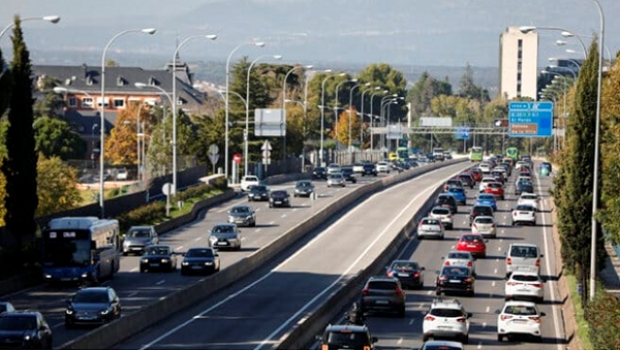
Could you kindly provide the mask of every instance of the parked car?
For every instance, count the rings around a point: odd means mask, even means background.
[[[225,223],[217,223],[209,232],[209,242],[211,247],[216,249],[241,250],[241,241],[240,232],[235,224]]]
[[[181,275],[186,275],[196,273],[202,274],[207,273],[214,273],[220,271],[220,262],[219,255],[212,247],[195,247],[190,249],[184,254],[184,258],[181,265]]]
[[[253,185],[255,186],[251,186],[248,192],[247,197],[249,202],[254,201],[267,201],[269,198],[269,192],[270,194],[269,188],[265,185]]]
[[[326,180],[327,178],[327,172],[325,167],[316,167],[313,169],[312,178],[314,180],[318,180],[322,179]]]
[[[424,285],[424,272],[425,268],[419,265],[416,261],[402,260],[394,260],[386,269],[386,275],[389,277],[396,277],[400,282],[402,287],[407,288],[416,288],[421,289]]]
[[[436,295],[439,295],[449,293],[463,293],[473,297],[475,293],[475,277],[471,268],[462,266],[445,266],[439,271],[437,271],[436,288]]]
[[[147,247],[140,260],[140,273],[155,271],[167,271],[171,272],[175,270],[177,266],[177,258],[175,253],[171,246],[167,245],[152,245]]]
[[[130,253],[143,254],[146,247],[159,244],[158,234],[155,230],[153,226],[134,226],[129,229],[124,237],[123,244],[123,255],[125,256]]]
[[[542,339],[541,328],[542,321],[541,317],[545,316],[545,312],[540,312],[535,303],[522,301],[507,301],[501,310],[494,311],[498,315],[497,322],[497,339],[500,343],[506,338],[513,336],[527,336],[532,337],[541,343]]]
[[[99,325],[111,322],[121,316],[121,306],[120,299],[115,291],[112,287],[89,287],[80,289],[77,293],[67,300],[67,306],[65,312],[65,324],[66,328],[71,328],[76,325]]]
[[[40,312],[34,311],[28,311],[20,312],[15,311],[3,313],[0,319],[0,348],[9,350],[22,349],[52,349],[53,345],[53,334],[51,329],[44,317]]]
[[[294,192],[294,197],[310,197],[311,195],[315,190],[315,188],[312,182],[305,180],[297,181]]]
[[[238,226],[256,227],[256,213],[252,207],[247,205],[238,205],[232,207],[228,212],[228,223],[234,224]]]
[[[260,180],[257,176],[253,175],[247,175],[242,178],[241,183],[241,191],[243,192],[247,192],[251,186],[259,185],[260,184]]]
[[[469,341],[469,332],[471,313],[466,312],[465,308],[461,302],[457,299],[452,299],[436,298],[431,304],[430,308],[423,319],[423,341],[425,342],[431,339],[457,339],[466,345]]]
[[[277,191],[272,191],[269,198],[269,207],[291,207],[290,200],[290,194],[285,190],[275,190]]]
[[[344,349],[351,350],[371,350],[375,348],[374,344],[378,342],[378,337],[372,337],[367,326],[348,325],[333,325],[329,324],[326,328],[321,336],[318,338],[321,344],[321,350],[340,350]]]
[[[370,277],[367,281],[362,291],[361,302],[361,308],[363,313],[374,312],[394,312],[400,317],[404,317],[406,309],[406,296],[405,292],[402,288],[400,281],[396,278],[390,277]]]

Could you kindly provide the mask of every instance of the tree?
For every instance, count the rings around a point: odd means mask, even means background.
[[[593,173],[593,166],[595,130],[595,115],[597,98],[598,47],[595,39],[590,47],[589,54],[580,71],[577,88],[567,132],[569,145],[566,155],[562,158],[559,171],[562,175],[561,182],[556,183],[557,193],[560,199],[558,209],[558,225],[562,242],[561,253],[567,267],[577,272],[578,278],[583,285],[582,303],[587,301],[587,293],[588,269],[590,262],[591,240],[591,221]],[[600,265],[605,254],[602,239],[599,235],[597,259]]]
[[[15,16],[12,40],[14,56],[11,65],[12,84],[8,118],[9,124],[6,137],[7,156],[2,165],[2,171],[6,178],[6,193],[5,204],[6,208],[5,221],[6,225],[5,231],[12,240],[12,242],[7,243],[7,249],[15,253],[22,249],[23,239],[32,239],[36,233],[35,212],[38,204],[37,187],[37,155],[35,151],[35,142],[33,124],[33,114],[32,79],[31,64],[28,51],[24,40],[19,16]],[[21,262],[21,258],[18,254],[15,262]]]
[[[156,123],[156,117],[150,114],[151,108],[149,105],[141,105],[137,103],[132,103],[125,109],[119,112],[117,116],[115,126],[111,131],[110,135],[106,140],[105,150],[107,159],[114,165],[124,165],[137,164],[137,133],[138,113],[140,113],[140,132],[145,134],[147,139],[153,127]]]
[[[404,98],[407,94],[406,87],[407,83],[403,73],[395,69],[388,64],[384,63],[372,64],[363,69],[357,76],[359,87],[356,91],[357,93],[354,97],[354,106],[358,111],[361,110],[361,104],[359,96],[361,96],[360,92],[364,89],[363,84],[370,83],[370,87],[381,87],[388,90],[390,94],[396,94]],[[406,105],[402,104],[397,107],[393,105],[391,113],[391,119],[395,121],[401,121],[408,113]],[[370,106],[370,93],[365,94],[365,104],[364,113],[371,113],[379,115],[380,107],[375,96],[374,106]],[[349,95],[347,93],[347,104]]]
[[[425,70],[422,75],[409,91],[407,97],[407,101],[411,102],[412,108],[411,114],[413,119],[416,119],[423,116],[423,115],[431,113],[431,102],[433,98],[443,95],[452,95],[452,85],[447,81],[440,81],[431,76]]]
[[[57,79],[49,77],[43,77],[37,83],[37,91],[43,94],[42,98],[37,100],[34,105],[34,112],[35,118],[45,117],[60,118],[62,117],[62,109],[65,105],[64,101],[61,96],[53,91],[53,88],[58,85],[59,81]]]
[[[2,116],[9,104],[11,92],[11,84],[10,80],[11,78],[10,69],[6,68],[6,64],[4,60],[1,48],[0,49],[0,116]]]
[[[459,96],[478,100],[484,103],[488,102],[490,100],[487,90],[481,87],[475,86],[473,78],[473,70],[471,66],[467,62],[465,69],[465,71],[461,79],[459,87]]]
[[[349,136],[351,136],[351,145],[356,140],[357,140],[360,134],[361,122],[357,115],[355,108],[351,108],[342,112],[339,117],[339,126],[337,136],[335,130],[332,133],[332,137],[347,147],[349,144]]]
[[[76,207],[81,202],[81,196],[76,186],[78,182],[77,179],[77,173],[74,168],[66,166],[59,157],[47,158],[41,153],[37,166],[38,174],[37,180],[39,205],[35,214],[39,217],[48,215]]]
[[[41,117],[34,122],[35,134],[35,150],[41,153],[48,158],[56,156],[60,157],[62,160],[77,159],[83,158],[85,151],[85,147],[84,142],[79,135],[67,122],[49,117]]]
[[[108,67],[118,67],[120,66],[118,62],[113,59],[107,59],[105,63],[105,66]]]

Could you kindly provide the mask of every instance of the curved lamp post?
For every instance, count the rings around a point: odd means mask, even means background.
[[[48,15],[50,16],[34,17],[29,17],[20,19],[20,23],[21,22],[32,20],[41,20],[49,22],[53,24],[55,24],[59,22],[61,18],[60,16],[52,15]],[[3,29],[0,33],[0,38],[11,28],[16,24],[12,22]]]
[[[375,87],[373,87],[363,90],[361,96],[361,118],[360,139],[360,150],[363,150],[363,132],[364,112],[364,96],[366,92],[374,90],[379,90],[382,88],[378,86]],[[367,86],[371,85],[368,82],[366,86]],[[371,110],[371,114],[372,116],[372,112]],[[372,120],[371,118],[371,122],[372,124]]]
[[[371,94],[370,107],[371,124],[370,127],[370,149],[373,150],[374,148],[374,121],[375,117],[373,114],[374,105],[373,102],[375,95],[380,94],[388,94],[389,92],[388,90],[385,90]]]
[[[370,86],[371,83],[368,82],[363,85],[357,84],[350,90],[349,109],[349,125],[348,146],[349,152],[352,152],[352,121],[353,117],[352,114],[353,94],[354,90],[362,86]],[[361,139],[360,141],[360,146],[361,144]]]
[[[247,104],[246,113],[246,117],[244,135],[244,175],[247,176],[248,174],[248,167],[249,145],[249,120],[250,86],[250,81],[251,71],[254,65],[261,59],[270,55],[261,55],[254,60],[250,65],[247,71],[246,92],[246,100]],[[279,60],[283,57],[280,55],[273,55],[273,59]]]
[[[299,68],[313,69],[313,65],[307,65],[303,66],[301,65],[297,65],[290,69],[285,75],[283,83],[283,89],[282,106],[282,110],[285,111],[286,95],[286,85],[288,77],[293,71]],[[286,156],[286,132],[283,138],[283,150],[282,159],[284,160]]]
[[[522,26],[518,28],[522,33],[526,34],[533,31],[538,30],[558,31],[563,32],[571,32],[563,28],[557,27],[546,27],[526,26]],[[581,39],[581,38],[577,37],[582,47],[584,54],[584,56],[587,56],[587,49],[584,43]]]
[[[101,211],[101,219],[105,219],[104,184],[104,173],[105,147],[104,143],[105,139],[105,59],[106,53],[111,44],[120,36],[130,33],[142,33],[151,35],[155,33],[157,29],[151,28],[144,29],[137,29],[125,30],[117,34],[110,39],[104,48],[101,60],[101,96],[100,119],[100,186],[99,200]]]
[[[217,35],[213,34],[209,35],[196,35],[185,38],[175,49],[172,59],[172,100],[175,103],[171,106],[173,115],[172,128],[172,145],[173,149],[172,156],[173,160],[172,173],[172,194],[176,193],[177,189],[177,111],[176,80],[176,59],[179,51],[184,44],[193,39],[202,38],[213,40],[217,39]]]
[[[243,43],[234,48],[230,53],[227,59],[226,64],[226,86],[225,93],[226,91],[225,104],[225,178],[228,179],[229,175],[229,166],[228,168],[229,160],[229,98],[229,94],[230,90],[229,86],[230,66],[230,61],[234,53],[240,48],[244,46],[252,45],[261,48],[265,46],[265,42],[252,42],[250,43]]]
[[[325,112],[324,114],[326,108],[325,103],[325,84],[328,79],[333,78],[339,76],[345,76],[347,73],[340,73],[336,74],[330,75],[323,79],[321,86],[321,126],[320,149],[320,153],[319,158],[321,167],[323,165],[324,157],[324,122]],[[329,73],[332,70],[327,70],[323,72]]]

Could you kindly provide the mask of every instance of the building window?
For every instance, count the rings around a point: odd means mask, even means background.
[[[520,59],[524,56],[521,54],[523,54],[522,50],[520,50],[522,49],[518,50],[518,59]]]
[[[113,101],[114,105],[114,108],[125,108],[125,100],[121,98],[115,98]]]
[[[104,101],[104,105],[105,107],[109,107],[109,98],[106,97],[102,100]],[[100,107],[101,107],[101,98],[97,98],[97,106]]]
[[[520,50],[523,46],[523,41],[522,39],[518,39],[518,47]]]
[[[84,97],[86,98],[82,98],[82,107],[85,108],[92,108],[93,106],[93,99],[89,97]]]
[[[519,83],[522,79],[522,73],[520,72],[518,73],[517,74],[517,80]]]
[[[517,85],[517,93],[520,97],[521,89],[521,85],[519,82]]]
[[[73,108],[77,107],[77,98],[73,96],[72,96],[68,98],[68,107],[73,107]]]

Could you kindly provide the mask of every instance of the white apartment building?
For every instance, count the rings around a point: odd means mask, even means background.
[[[538,57],[538,35],[536,31],[531,31],[527,33],[522,33],[518,27],[508,27],[500,36],[500,86],[502,94],[506,96],[510,99],[521,97],[529,97],[535,100],[537,99],[537,83],[538,69],[537,65]]]

